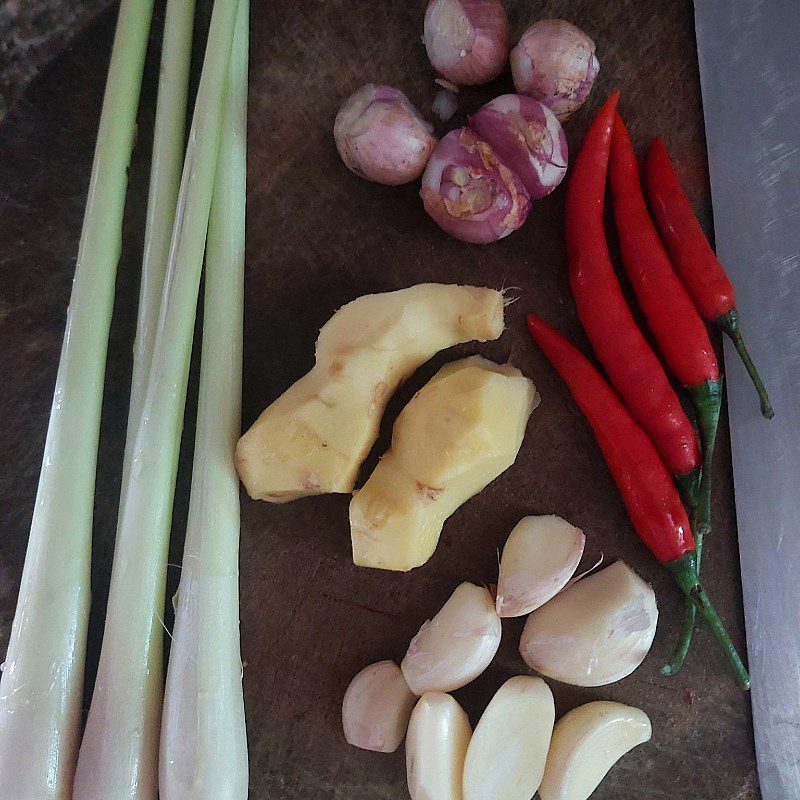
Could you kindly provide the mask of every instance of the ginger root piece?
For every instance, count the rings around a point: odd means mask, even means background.
[[[354,564],[404,572],[425,563],[435,550],[444,522],[456,509],[514,463],[537,398],[532,382],[511,365],[499,365],[476,356],[445,365],[413,398],[395,421],[391,449],[385,454],[363,488],[356,493],[349,507]]]
[[[251,497],[278,503],[309,495],[352,492],[359,467],[374,443],[386,404],[400,383],[440,350],[472,340],[485,341],[499,338],[504,328],[502,294],[496,290],[460,285],[421,284],[403,290],[363,296],[344,306],[323,326],[317,341],[315,366],[266,409],[239,441],[236,450],[236,465],[241,479]]]

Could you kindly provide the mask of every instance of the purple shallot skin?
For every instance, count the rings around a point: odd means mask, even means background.
[[[528,95],[542,102],[553,110],[560,122],[564,123],[588,98],[600,67],[594,41],[583,31],[565,20],[549,19],[536,22],[524,31],[519,42],[510,52],[510,60],[512,75],[517,92]]]
[[[334,136],[337,148],[343,161],[352,172],[369,180],[388,185],[400,185],[419,178],[436,143],[432,126],[424,120],[402,91],[387,85],[366,84],[345,100],[337,114],[334,125]]]
[[[507,94],[499,97],[486,104],[468,119],[470,127],[479,137],[488,142],[499,157],[522,181],[532,200],[541,199],[553,191],[562,181],[567,169],[568,155],[567,141],[563,129],[554,112],[544,104],[524,95]]]
[[[438,143],[423,174],[421,195],[427,212],[446,233],[465,242],[485,244],[497,241],[518,228],[525,222],[531,207],[529,194],[521,180],[497,155],[488,143],[480,139],[468,128],[462,128],[450,132]]]
[[[494,79],[501,73],[506,64],[509,47],[510,29],[505,10],[500,0],[430,0],[425,14],[423,39],[431,64],[440,75],[457,85],[479,85]]]

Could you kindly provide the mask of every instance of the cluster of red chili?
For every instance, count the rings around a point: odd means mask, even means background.
[[[721,404],[722,382],[715,354],[701,316],[718,323],[733,339],[758,390],[764,416],[773,416],[766,393],[741,340],[732,284],[711,249],[672,168],[664,145],[658,138],[651,147],[647,164],[648,189],[658,230],[651,219],[642,190],[637,162],[625,125],[616,112],[618,93],[612,94],[591,125],[573,167],[566,202],[566,230],[570,283],[582,325],[614,389],[578,350],[534,314],[527,316],[529,332],[563,379],[590,424],[640,538],[670,572],[687,599],[684,633],[665,673],[679,670],[688,649],[698,609],[727,654],[739,686],[749,687],[749,675],[701,584],[698,572],[704,534],[710,529],[711,461]],[[669,368],[689,392],[697,412],[702,442],[702,459],[695,432],[659,360],[638,327],[624,297],[607,249],[603,218],[607,172],[610,180],[623,265],[648,325]],[[675,484],[680,487],[695,522],[692,527]]]

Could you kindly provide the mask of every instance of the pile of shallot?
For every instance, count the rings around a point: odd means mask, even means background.
[[[543,20],[530,25],[510,52],[510,27],[501,0],[430,0],[425,14],[423,42],[442,89],[436,95],[432,110],[446,123],[457,110],[459,87],[485,83],[499,77],[509,61],[517,94],[507,94],[490,101],[469,117],[469,125],[449,132],[437,144],[432,125],[425,121],[403,92],[393,87],[370,84],[361,87],[343,103],[336,117],[333,134],[342,160],[353,173],[380,184],[399,185],[422,178],[421,196],[426,211],[443,230],[455,238],[472,243],[493,243],[523,225],[534,201],[546,197],[561,183],[568,165],[567,142],[561,125],[586,101],[599,69],[594,42],[581,30],[565,20]]]
[[[473,681],[489,666],[501,643],[501,618],[528,615],[520,643],[520,652],[527,665],[545,677],[583,687],[607,685],[629,675],[641,664],[653,643],[658,615],[653,590],[621,561],[587,577],[573,578],[584,551],[585,534],[557,516],[526,517],[512,530],[501,556],[496,597],[485,587],[463,582],[434,617],[422,624],[400,664],[386,660],[366,667],[353,678],[344,696],[342,715],[345,738],[350,745],[378,752],[394,752],[405,738],[408,787],[412,800],[482,800],[491,796],[511,800],[528,800],[538,791],[542,800],[586,800],[620,757],[651,737],[651,723],[644,711],[615,702],[595,701],[574,709],[556,722],[552,692],[543,679],[523,674],[506,680],[490,701],[474,731],[459,703],[449,694]]]

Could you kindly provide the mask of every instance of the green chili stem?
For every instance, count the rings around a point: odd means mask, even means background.
[[[698,504],[692,515],[692,527],[695,543],[696,566],[699,576],[704,536],[711,531],[711,497],[713,456],[721,407],[723,379],[707,381],[689,389],[698,416],[702,442],[703,466],[699,492]],[[696,605],[687,597],[685,601],[682,634],[669,662],[661,668],[664,675],[673,675],[679,671],[688,653],[695,625],[696,615]]]
[[[684,609],[682,629],[682,633],[668,662],[661,667],[662,674],[669,676],[676,674],[681,668],[687,656],[691,643],[696,620],[696,607],[688,596],[684,596]],[[700,567],[703,537],[697,524],[697,507],[692,510],[691,522],[695,541],[695,558],[698,571]]]
[[[745,345],[740,329],[738,311],[734,308],[726,314],[717,317],[715,321],[731,339],[748,373],[759,396],[761,412],[765,418],[770,419],[774,416],[774,410],[765,387],[754,363]]]
[[[733,670],[737,685],[743,689],[749,689],[750,683],[750,677],[737,651],[717,613],[699,581],[695,553],[688,553],[681,558],[664,565],[670,571],[679,587],[694,604],[705,620],[724,652]]]

